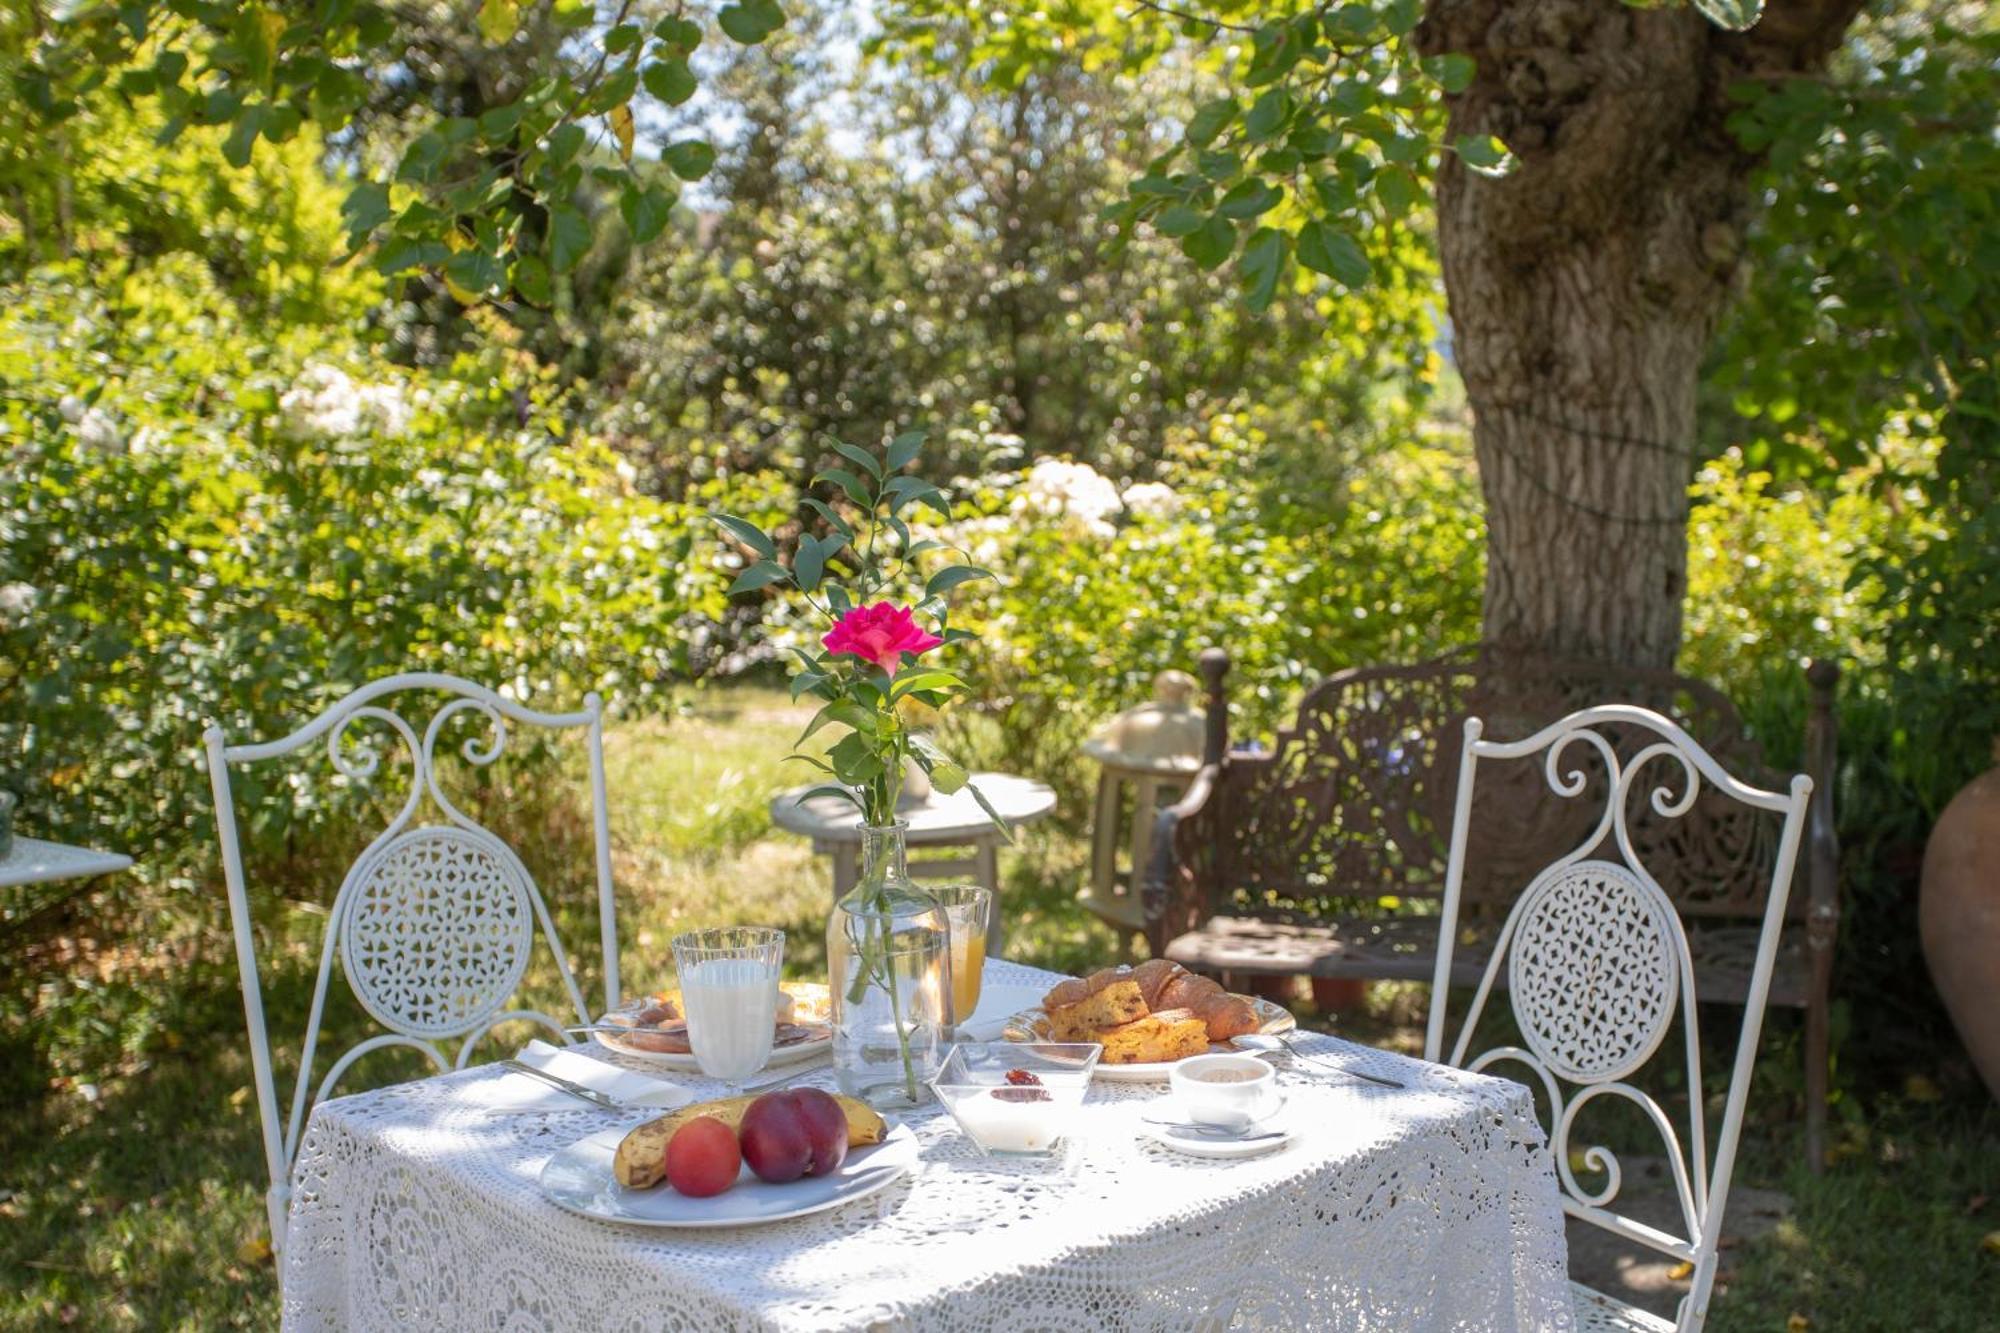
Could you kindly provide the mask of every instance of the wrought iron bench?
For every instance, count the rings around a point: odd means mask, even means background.
[[[1226,652],[1211,648],[1200,659],[1208,696],[1205,764],[1181,801],[1163,813],[1142,895],[1151,950],[1195,969],[1223,976],[1266,974],[1431,981],[1464,718],[1477,714],[1490,738],[1524,737],[1579,707],[1608,702],[1639,703],[1671,716],[1736,773],[1778,787],[1732,704],[1710,685],[1669,672],[1629,670],[1473,649],[1412,666],[1355,668],[1332,675],[1311,689],[1267,753],[1229,747]],[[1630,824],[1635,842],[1687,920],[1700,1000],[1743,1005],[1775,848],[1776,826],[1734,802],[1701,799],[1687,817],[1669,822],[1653,815],[1642,783],[1632,793]],[[1812,663],[1805,768],[1814,781],[1800,889],[1792,894],[1769,1002],[1804,1010],[1808,1157],[1815,1171],[1823,1162],[1829,1051],[1829,985],[1839,911],[1833,803],[1835,665]],[[1588,831],[1589,803],[1554,799],[1544,772],[1524,765],[1516,772],[1483,776],[1474,801],[1453,983],[1477,984],[1500,916],[1553,851],[1571,848]],[[1591,779],[1594,755],[1564,757]]]

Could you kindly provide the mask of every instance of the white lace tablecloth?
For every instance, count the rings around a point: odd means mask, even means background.
[[[1535,1331],[1574,1327],[1554,1176],[1528,1093],[1521,1087],[1312,1035],[1303,1048],[1406,1082],[1403,1092],[1323,1075],[1285,1077],[1289,1107],[1305,1130],[1280,1152],[1233,1162],[1194,1159],[1155,1146],[1134,1128],[1157,1086],[1096,1084],[1072,1151],[1050,1165],[985,1160],[937,1108],[906,1116],[923,1145],[920,1166],[876,1198],[804,1219],[721,1232],[666,1231],[600,1223],[565,1212],[539,1195],[538,1174],[552,1151],[618,1121],[586,1106],[558,1114],[496,1114],[490,1084],[505,1074],[480,1068],[331,1100],[314,1111],[301,1149],[282,1273],[287,1329],[691,1330],[1004,1329],[1184,1330],[1188,1328]],[[1029,968],[989,963],[989,985],[1057,979]]]

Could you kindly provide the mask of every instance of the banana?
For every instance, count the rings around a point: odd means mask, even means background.
[[[745,1095],[694,1104],[640,1125],[628,1132],[617,1148],[614,1161],[614,1175],[620,1185],[639,1189],[650,1188],[664,1181],[666,1146],[681,1125],[704,1115],[721,1121],[733,1130],[738,1128],[743,1116],[757,1095]],[[849,1148],[872,1146],[883,1141],[887,1131],[886,1121],[864,1102],[844,1095],[835,1095],[847,1120]]]

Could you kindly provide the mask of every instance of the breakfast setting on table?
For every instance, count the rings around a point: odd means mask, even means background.
[[[947,565],[904,604],[888,599],[919,544],[896,514],[936,492],[908,474],[920,436],[874,454],[837,446],[875,479],[856,499],[854,572],[840,583],[815,544],[782,561],[772,534],[717,514],[752,586],[789,582],[827,622],[816,653],[800,646],[792,696],[816,706],[791,754],[823,777],[773,804],[836,858],[825,929],[680,921],[668,949],[621,950],[605,800],[602,706],[548,714],[454,676],[406,675],[360,687],[281,741],[234,745],[208,734],[240,959],[257,948],[234,837],[229,770],[325,741],[343,773],[366,778],[376,765],[340,749],[348,724],[364,718],[400,732],[414,772],[407,804],[352,868],[333,912],[290,1117],[279,1106],[254,967],[242,973],[271,1185],[267,1198],[287,1328],[491,1327],[582,1330],[1095,1329],[1697,1330],[1705,1317],[1751,1062],[1812,781],[1800,774],[1786,793],[1737,782],[1668,717],[1628,704],[1581,707],[1518,739],[1484,740],[1478,716],[1459,718],[1463,746],[1361,748],[1371,781],[1455,794],[1455,808],[1406,811],[1405,830],[1314,841],[1330,779],[1228,743],[1223,654],[1203,653],[1209,711],[1190,716],[1184,677],[1102,736],[1099,820],[1110,837],[1134,781],[1130,876],[1119,886],[1108,840],[1081,903],[1114,923],[1136,898],[1152,958],[1055,972],[1008,960],[995,847],[1050,808],[1049,789],[1018,779],[1004,801],[939,747],[937,721],[970,687],[939,660],[973,635],[949,623],[949,590],[987,571]],[[1273,893],[1213,841],[1175,840],[1210,800],[1235,809],[1309,890],[1362,856],[1439,881],[1397,890],[1435,901],[1385,944],[1405,979],[1431,982],[1422,1060],[1301,1028],[1289,1008],[1238,989],[1243,975],[1311,972],[1338,951],[1294,921],[1223,910]],[[1659,1103],[1628,1079],[1686,1025],[1689,1086],[1701,1086],[1688,946],[1673,903],[1643,861],[1690,810],[1703,781],[1722,797],[1779,818],[1731,1096],[1714,1125],[1694,1098],[1686,1158]],[[509,847],[450,802],[433,767],[439,735],[454,718],[486,725],[459,749],[476,766],[500,755],[508,724],[584,731],[594,778],[602,1004],[588,1001],[539,888]],[[1618,1213],[1619,1158],[1601,1142],[1570,1144],[1577,1112],[1605,1094],[1634,1104],[1664,1131],[1685,1234]],[[1675,1325],[1569,1280],[1566,1217],[1659,1251],[1692,1275]],[[1595,790],[1603,806],[1550,820],[1512,784],[1500,839],[1473,836],[1477,767],[1520,760],[1558,804]],[[336,945],[346,986],[388,1033],[355,1044],[313,1089],[315,1042]],[[387,1044],[425,1052],[436,1076],[331,1096],[355,1058]],[[540,933],[568,995],[563,1017],[510,1007]],[[1161,902],[1198,871],[1212,877],[1207,924],[1172,937],[1153,929]],[[419,727],[375,701],[412,688],[454,695]],[[1462,910],[1498,876],[1514,896],[1498,934]],[[547,1030],[508,1058],[471,1062],[524,1019]],[[1520,1035],[1475,1052],[1490,998]],[[1684,786],[1633,786],[1640,766],[1677,762]],[[753,921],[767,898],[749,884],[726,912]],[[1453,1007],[1454,980],[1477,980],[1469,1006]],[[446,822],[413,822],[425,791]]]
[[[861,1005],[837,1006],[827,984],[782,979],[783,931],[723,926],[674,938],[675,978],[572,1032],[572,1046],[534,1040],[514,1059],[320,1103],[303,1138],[284,1261],[287,1323],[364,1327],[463,1322],[476,1310],[509,1313],[539,1327],[868,1328],[1344,1326],[1391,1309],[1426,1327],[1567,1327],[1559,1216],[1530,1099],[1520,1086],[1301,1031],[1287,1010],[1160,959],[1071,978],[991,958],[952,973],[970,940],[916,951],[939,966],[899,973],[915,992],[899,1011],[871,989]],[[1452,1283],[1416,1278],[1396,1258],[1413,1246],[1451,1251]],[[902,954],[893,938],[879,951],[893,968]]]

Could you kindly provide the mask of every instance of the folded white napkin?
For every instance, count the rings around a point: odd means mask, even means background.
[[[580,1049],[563,1049],[538,1039],[532,1041],[515,1056],[521,1062],[602,1093],[628,1105],[672,1109],[691,1103],[694,1094],[687,1088],[634,1071],[624,1069],[582,1053]],[[507,1110],[573,1109],[584,1104],[568,1094],[518,1072],[491,1089]]]
[[[1039,1007],[1048,987],[1039,984],[1024,985],[1018,984],[997,986],[990,984],[983,986],[980,1000],[970,1021],[963,1026],[968,1037],[977,1041],[999,1040],[1008,1020],[1021,1011]]]

